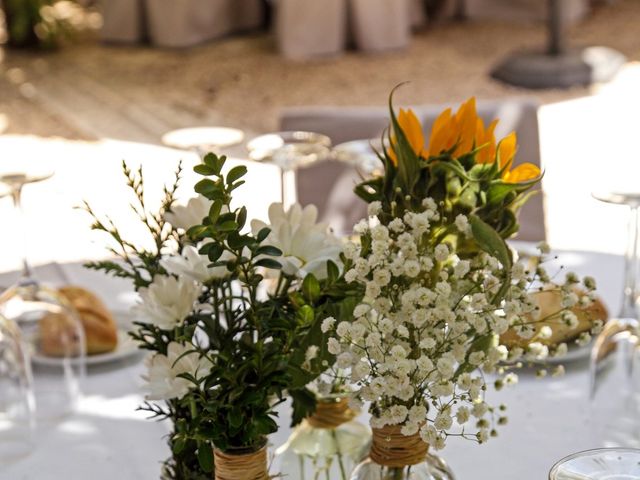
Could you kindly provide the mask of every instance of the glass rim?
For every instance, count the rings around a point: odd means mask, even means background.
[[[310,131],[298,130],[293,130],[289,131],[282,131],[263,134],[251,139],[247,144],[247,148],[249,151],[266,147],[260,144],[266,140],[280,138],[285,143],[293,141],[300,142],[312,143],[329,148],[332,146],[332,142],[329,136],[319,133]]]
[[[559,467],[573,459],[583,457],[591,456],[596,453],[607,452],[636,453],[640,456],[640,449],[628,447],[601,447],[581,451],[568,455],[557,461],[551,468],[548,479],[550,480],[554,480],[552,475],[556,474]]]

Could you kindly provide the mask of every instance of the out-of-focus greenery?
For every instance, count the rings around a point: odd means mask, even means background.
[[[77,29],[82,10],[74,1],[68,0],[59,1],[55,0],[1,0],[0,4],[4,13],[9,47],[31,47],[52,48],[60,45],[60,43],[71,38]]]

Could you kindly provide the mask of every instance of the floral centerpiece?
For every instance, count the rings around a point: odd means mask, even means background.
[[[99,262],[88,265],[120,277],[132,279],[140,297],[133,336],[151,354],[147,361],[148,401],[143,408],[154,416],[172,420],[174,428],[169,440],[173,457],[164,465],[164,479],[201,479],[214,477],[226,480],[259,480],[267,478],[266,437],[278,429],[276,407],[288,395],[294,399],[293,423],[298,422],[315,410],[315,395],[305,387],[322,371],[327,348],[314,346],[321,340],[320,321],[328,314],[342,317],[351,294],[336,283],[341,275],[337,263],[340,246],[324,225],[316,223],[316,208],[295,206],[286,211],[278,203],[269,207],[270,225],[255,220],[249,229],[246,207],[232,207],[232,192],[244,183],[245,166],[238,166],[223,174],[224,158],[210,154],[194,169],[205,177],[194,188],[201,195],[184,207],[176,205],[175,196],[179,174],[174,185],[167,190],[160,212],[152,214],[145,208],[142,172],[133,173],[125,165],[125,173],[137,199],[136,211],[153,237],[153,250],[143,250],[126,241],[115,227],[96,218],[94,228],[110,233],[117,245],[112,251],[121,257],[122,262]]]
[[[556,289],[562,297],[562,307],[552,316],[557,323],[572,322],[571,306],[590,304],[594,285],[592,279],[584,279],[585,294],[579,296],[573,288],[579,279],[569,274],[564,285],[552,285],[540,263],[531,270],[516,261],[504,239],[518,231],[517,213],[542,173],[531,163],[513,167],[517,141],[514,133],[497,143],[493,132],[497,121],[486,127],[476,112],[474,98],[463,104],[456,113],[446,109],[435,122],[427,145],[421,124],[411,110],[392,113],[388,149],[378,154],[384,165],[384,175],[362,182],[355,190],[369,205],[370,220],[363,220],[354,228],[358,238],[344,245],[345,279],[360,295],[351,320],[326,318],[321,327],[328,336],[328,351],[337,356],[337,367],[350,370],[354,405],[369,404],[374,439],[369,459],[357,467],[351,479],[445,479],[451,476],[444,464],[428,454],[428,448],[442,449],[449,437],[456,436],[482,443],[497,434],[495,426],[507,422],[503,407],[490,406],[484,399],[489,374],[495,375],[494,385],[497,390],[518,380],[509,366],[525,359],[543,359],[555,351],[536,340],[549,336],[550,318],[540,318],[535,291]],[[506,347],[499,338],[510,330],[523,340],[522,346]]]

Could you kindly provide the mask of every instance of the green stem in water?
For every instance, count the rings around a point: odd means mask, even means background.
[[[342,480],[347,480],[345,467],[344,464],[342,454],[339,449],[339,444],[338,444],[336,431],[335,429],[331,429],[331,434],[334,442],[336,446],[336,452],[337,458]]]

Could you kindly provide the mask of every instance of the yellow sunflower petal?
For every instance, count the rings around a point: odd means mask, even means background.
[[[520,183],[535,179],[540,177],[541,173],[540,169],[536,165],[529,163],[525,163],[518,166],[512,170],[504,174],[503,180],[508,183]]]
[[[436,119],[434,123],[431,131],[428,149],[428,156],[435,156],[451,148],[451,145],[447,145],[448,139],[451,135],[452,117],[450,107],[441,113]]]
[[[415,114],[411,109],[405,110],[401,109],[398,118],[398,122],[408,141],[416,155],[421,156],[423,153],[425,142],[422,126],[419,120]]]
[[[483,164],[492,163],[495,161],[496,147],[496,143],[494,131],[498,121],[496,120],[492,121],[487,129],[484,131],[484,123],[480,117],[477,121],[478,124],[475,143],[475,148],[485,146],[477,153],[476,162]]]
[[[475,97],[472,97],[461,105],[456,115],[456,120],[459,128],[458,145],[454,154],[457,156],[463,155],[470,152],[473,148],[478,118],[476,108],[476,101]]]
[[[513,132],[503,138],[498,146],[498,150],[500,158],[500,162],[499,166],[501,169],[508,165],[512,163],[516,152],[517,144],[517,137],[515,132]]]

